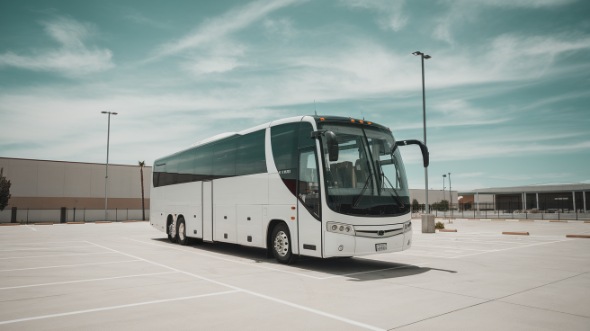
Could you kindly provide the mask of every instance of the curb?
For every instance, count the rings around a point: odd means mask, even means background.
[[[573,234],[570,234],[566,235],[566,238],[579,238],[590,239],[590,235],[579,235]]]
[[[529,232],[502,232],[503,235],[524,235],[528,236],[529,234]]]

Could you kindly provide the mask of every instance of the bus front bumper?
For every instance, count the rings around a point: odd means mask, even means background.
[[[324,257],[353,256],[357,256],[384,253],[398,252],[407,249],[411,246],[412,238],[411,222],[403,224],[398,224],[382,227],[354,226],[355,231],[354,235],[343,234],[326,231]]]

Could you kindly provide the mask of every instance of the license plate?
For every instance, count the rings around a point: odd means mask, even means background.
[[[387,243],[378,243],[380,244],[375,244],[375,248],[377,252],[382,251],[388,250],[387,249]]]

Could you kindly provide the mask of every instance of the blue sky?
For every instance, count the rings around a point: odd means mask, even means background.
[[[240,130],[280,118],[313,113],[364,118],[390,127],[397,139],[423,139],[420,59],[410,53],[420,50],[433,57],[425,62],[428,140],[431,156],[429,183],[433,189],[442,189],[442,173],[452,173],[453,189],[467,190],[479,188],[538,184],[590,182],[590,1],[566,0],[371,1],[367,0],[317,1],[282,0],[278,1],[21,1],[0,1],[0,156],[87,162],[105,162],[107,118],[101,111],[119,112],[111,121],[110,163],[134,164],[143,159],[150,165],[155,159],[218,133]],[[411,188],[424,188],[424,174],[418,149],[408,147],[402,150]]]

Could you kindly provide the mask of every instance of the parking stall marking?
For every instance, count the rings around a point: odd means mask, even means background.
[[[236,259],[232,259],[218,256],[213,253],[205,253],[200,251],[198,252],[177,246],[166,244],[160,244],[142,241],[134,239],[126,238],[129,240],[140,243],[146,245],[154,246],[183,252],[205,257],[238,264],[247,265],[251,267],[290,274],[301,276],[313,279],[323,279],[323,278],[299,272],[295,272],[266,266],[250,262],[244,262]]]
[[[160,263],[146,259],[127,253],[88,241],[88,243],[109,250],[120,253],[122,255],[133,258],[164,268],[178,272],[191,277],[229,288],[237,292],[243,292],[260,298],[305,311],[332,319],[369,330],[380,331],[385,331],[385,330],[377,327],[353,320],[316,309],[308,307],[284,300],[266,295],[212,279],[179,269]]]
[[[141,302],[130,304],[96,308],[69,312],[45,315],[29,317],[4,321],[0,321],[0,325],[12,324],[14,323],[25,322],[44,319],[69,316],[90,313],[107,311],[128,308],[148,305],[166,303],[187,300],[203,298],[207,297],[225,295],[240,292],[235,290],[226,291],[206,294],[182,297]]]
[[[37,287],[46,286],[59,285],[79,283],[91,282],[111,280],[120,279],[130,278],[151,276],[168,274],[177,273],[173,271],[167,271],[165,272],[138,274],[121,276],[90,279],[79,280],[71,281],[55,282],[47,283],[35,284],[6,287],[0,288],[0,290],[8,290],[24,288]]]
[[[133,259],[129,259],[131,260],[115,261],[107,262],[91,263],[73,264],[59,265],[39,267],[22,268],[14,269],[1,269],[0,272],[11,272],[15,271],[34,270],[44,269],[59,268],[78,267],[83,266],[100,265],[115,264],[122,263],[139,262],[142,260]]]
[[[299,272],[282,269],[280,267],[272,267],[263,265],[259,263],[245,262],[239,260],[226,258],[217,256],[213,253],[196,252],[188,249],[176,246],[164,244],[151,243],[129,238],[128,239],[142,244],[165,248],[179,251],[209,258],[212,258],[232,263],[240,264],[255,268],[278,272],[312,279],[321,281],[352,276],[362,274],[367,274],[405,268],[409,266],[399,266],[388,268],[384,268],[366,271],[362,271],[321,277],[307,274],[303,272]]]
[[[483,233],[453,234],[455,233],[441,236],[429,236],[427,240],[420,235],[415,237],[412,247],[409,251],[400,252],[400,254],[415,256],[426,256],[440,258],[459,258],[504,251],[541,245],[563,242],[569,240],[563,237],[551,236],[530,236],[514,238],[515,237],[507,237],[500,234],[492,233]]]
[[[63,254],[41,255],[28,256],[8,257],[1,257],[0,260],[20,259],[35,258],[59,257],[77,256],[98,255],[115,254],[111,252],[97,252],[95,253],[73,253]]]

